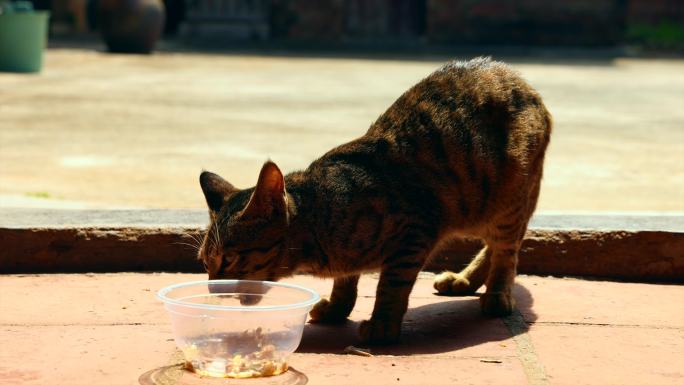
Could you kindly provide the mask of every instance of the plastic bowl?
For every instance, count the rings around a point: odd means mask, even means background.
[[[183,283],[162,288],[157,294],[170,315],[175,341],[194,371],[202,376],[244,378],[275,375],[287,371],[287,358],[299,345],[308,312],[321,297],[315,291],[294,285],[266,281],[212,280]]]

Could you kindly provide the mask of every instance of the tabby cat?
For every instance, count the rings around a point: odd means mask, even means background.
[[[470,295],[485,283],[487,291],[480,297],[481,309],[485,315],[498,316],[509,314],[515,305],[510,291],[515,277],[519,248],[538,198],[544,157],[551,131],[551,118],[538,93],[504,64],[484,57],[465,62],[449,62],[404,93],[360,138],[337,147],[315,161],[305,170],[284,175],[271,160],[263,164],[256,187],[239,190],[216,174],[204,171],[199,178],[210,211],[210,224],[198,254],[211,278],[274,280],[301,272],[335,279],[330,299],[322,299],[309,314],[313,322],[336,323],[345,321],[355,304],[360,273],[377,271],[381,272],[371,319],[361,323],[359,331],[362,342],[391,343],[398,339],[410,292],[422,267],[440,242],[455,235],[481,238],[486,246],[461,273],[445,272],[437,276],[433,286],[441,295]]]

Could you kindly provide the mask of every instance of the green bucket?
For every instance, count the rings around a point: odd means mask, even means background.
[[[10,12],[0,14],[0,71],[19,72],[38,72],[42,69],[43,51],[46,45],[49,11],[33,11],[31,12]]]

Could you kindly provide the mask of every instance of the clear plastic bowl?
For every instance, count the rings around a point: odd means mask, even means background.
[[[192,370],[203,376],[240,378],[276,375],[287,371],[287,358],[299,345],[308,312],[321,297],[315,291],[294,285],[266,281],[213,280],[182,283],[163,288],[156,294],[170,314],[175,341],[184,354],[187,364],[192,365]]]

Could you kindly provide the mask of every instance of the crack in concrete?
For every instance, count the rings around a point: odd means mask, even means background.
[[[558,321],[543,321],[539,322],[535,321],[525,321],[529,325],[556,326],[577,326],[600,327],[627,328],[651,329],[674,330],[684,330],[684,327],[673,326],[657,325],[622,324],[598,323],[572,322]]]
[[[530,385],[550,385],[543,366],[536,353],[528,332],[528,325],[519,311],[516,308],[510,316],[501,318],[512,336],[517,348],[518,358],[519,358]]]
[[[55,324],[43,323],[27,323],[23,324],[15,323],[0,323],[0,327],[59,327],[82,326],[100,327],[117,326],[163,326],[167,324],[163,323],[152,323],[136,322],[126,323],[122,322],[123,323],[59,323]]]

